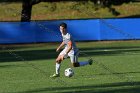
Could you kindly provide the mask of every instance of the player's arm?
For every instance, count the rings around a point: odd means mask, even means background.
[[[68,43],[68,47],[66,53],[67,55],[69,53],[72,48],[72,41],[69,41]]]
[[[63,41],[59,46],[56,51],[58,52],[65,44]]]

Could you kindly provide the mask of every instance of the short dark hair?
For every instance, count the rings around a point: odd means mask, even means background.
[[[66,29],[67,28],[67,24],[63,22],[59,25],[65,28]]]

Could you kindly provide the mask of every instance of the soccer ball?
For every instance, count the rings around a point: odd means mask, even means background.
[[[74,74],[74,72],[72,68],[69,68],[65,69],[65,76],[68,77],[72,77]]]

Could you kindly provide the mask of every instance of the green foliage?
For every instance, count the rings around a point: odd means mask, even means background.
[[[110,11],[111,9],[110,9],[106,7],[101,7],[96,5],[92,2],[90,0],[86,2],[85,1],[77,2],[72,1],[74,2],[69,1],[65,2],[58,2],[52,3],[42,2],[33,6],[32,11],[32,20],[44,20],[61,19],[70,19],[95,18],[112,18],[129,17],[139,17],[140,12],[140,8],[139,7],[140,3],[128,3],[120,5],[114,5],[110,6],[113,8],[112,11],[111,13]],[[20,21],[21,13],[22,3],[0,3],[1,8],[0,9],[0,21]],[[115,16],[115,15],[112,14],[114,8],[120,15]]]
[[[89,1],[88,2],[82,1],[84,2],[78,2],[71,6],[70,5],[70,9],[79,11],[84,10],[92,10],[90,9],[94,10],[95,8],[95,6],[93,2]]]

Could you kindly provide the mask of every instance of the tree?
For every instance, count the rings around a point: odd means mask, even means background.
[[[40,0],[22,0],[22,6],[21,19],[22,22],[29,22],[31,20],[31,16],[32,8],[33,5],[38,3],[42,1]]]
[[[52,2],[67,1],[74,1],[78,2],[83,1],[89,1],[87,0],[22,0],[22,8],[21,17],[21,21],[23,22],[27,21],[28,23],[31,19],[31,15],[32,7],[33,5],[38,3],[41,2]],[[97,4],[103,7],[108,7],[109,11],[113,13],[111,14],[118,15],[119,15],[119,11],[118,13],[113,7],[112,9],[112,5],[120,5],[124,3],[124,2],[128,2],[133,1],[135,0],[90,0],[93,2],[96,4]],[[21,0],[12,0],[14,1],[18,2],[16,1],[21,1]],[[9,0],[6,1],[9,2]]]
[[[31,18],[32,6],[41,2],[57,2],[61,0],[22,0],[22,7],[21,18],[21,22],[30,22]]]

